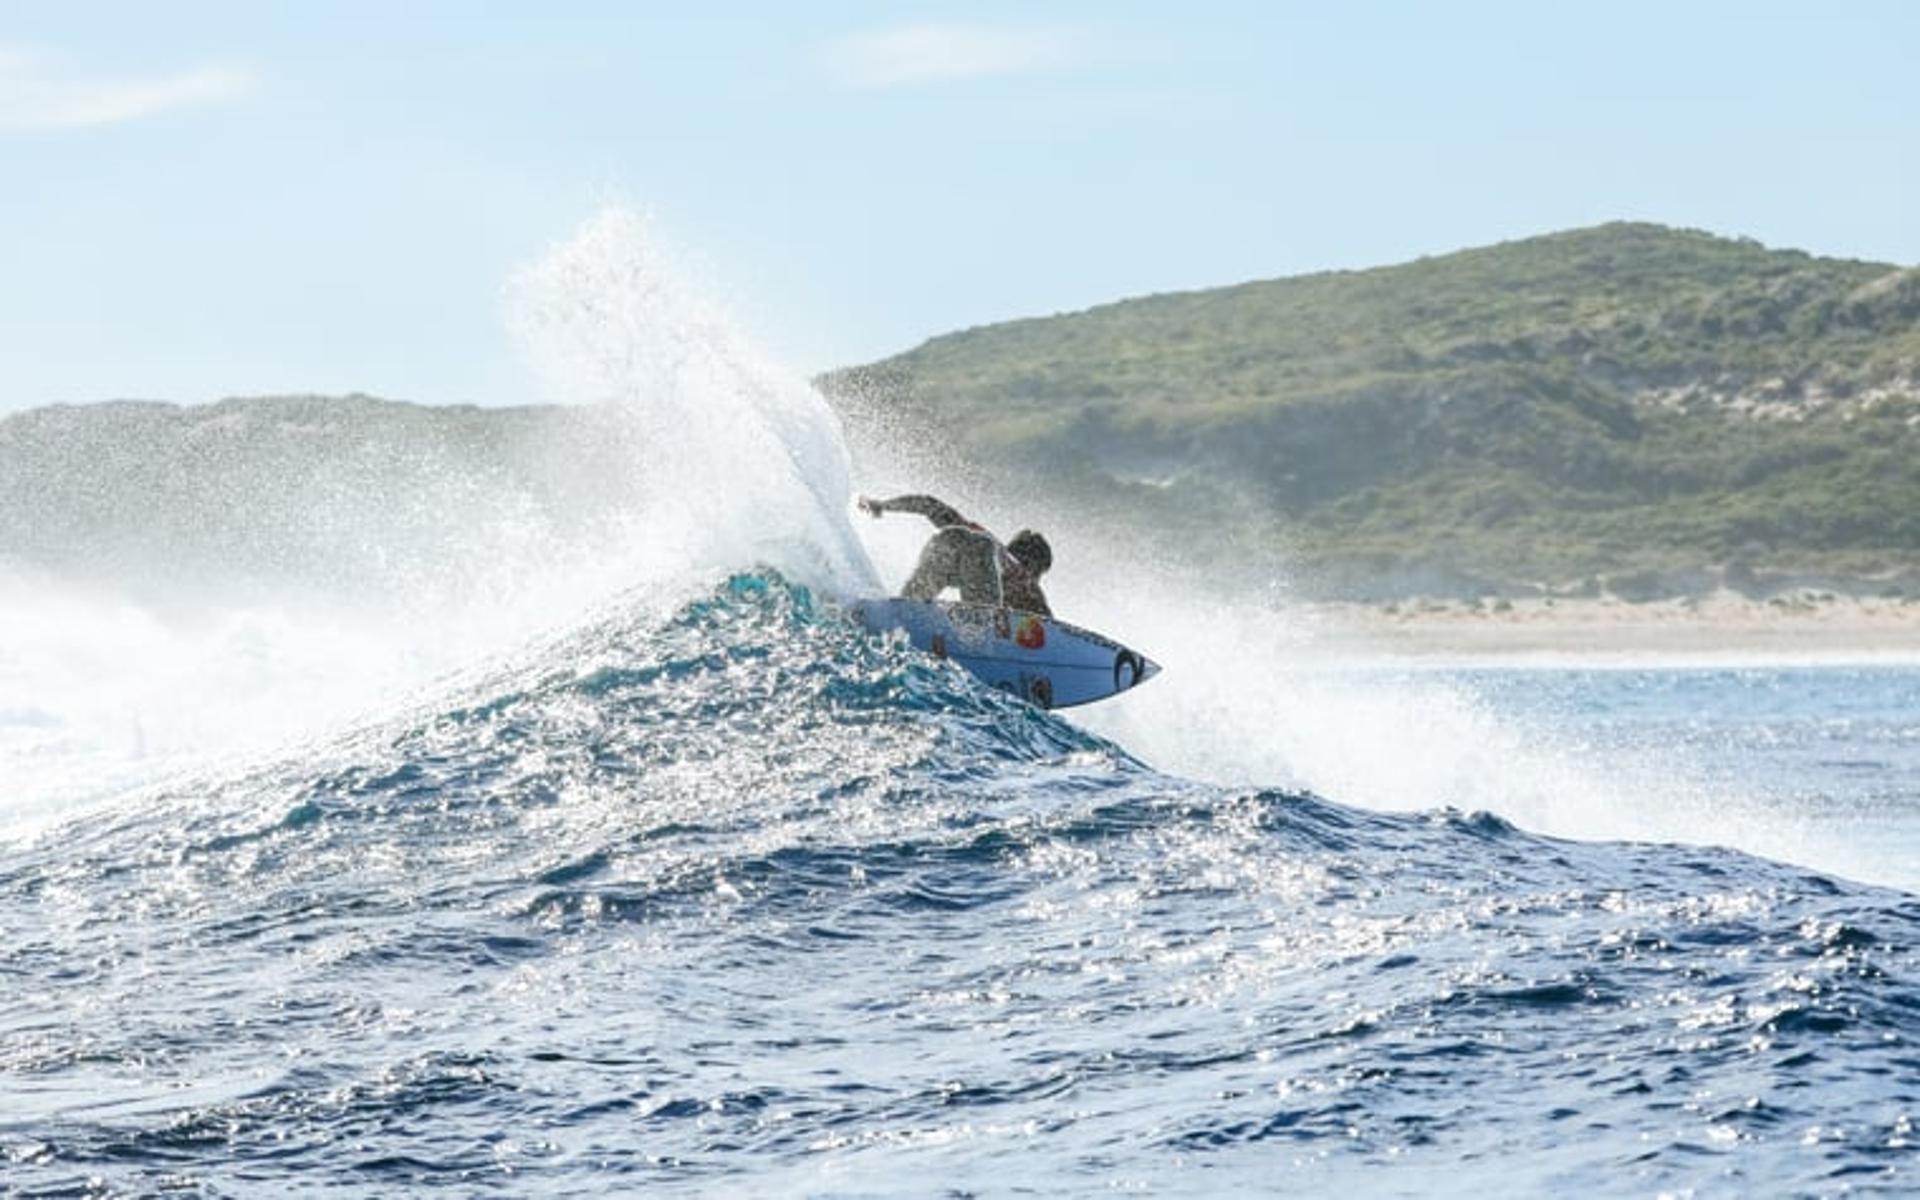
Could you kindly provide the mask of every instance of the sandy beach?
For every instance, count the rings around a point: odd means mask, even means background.
[[[1449,661],[1658,662],[1920,662],[1920,600],[1811,593],[1757,600],[1726,591],[1705,597],[1640,604],[1614,599],[1535,599],[1481,603],[1416,600],[1391,605],[1319,604],[1307,609],[1307,621],[1321,642],[1360,654]]]

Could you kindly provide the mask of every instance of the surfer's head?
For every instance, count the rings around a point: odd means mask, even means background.
[[[1044,537],[1032,530],[1021,530],[1007,545],[1007,551],[1032,575],[1037,577],[1045,573],[1051,566],[1052,558],[1050,547]]]

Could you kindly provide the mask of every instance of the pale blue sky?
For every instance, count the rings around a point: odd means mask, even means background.
[[[1826,254],[1920,262],[1920,5],[1903,3],[1666,3],[1649,4],[958,4],[0,3],[0,409],[128,396],[195,401],[259,392],[356,390],[428,402],[511,402],[534,397],[501,321],[500,286],[610,197],[646,207],[763,344],[802,371],[876,358],[953,328],[1178,288],[1385,262],[1623,217],[1694,226]]]

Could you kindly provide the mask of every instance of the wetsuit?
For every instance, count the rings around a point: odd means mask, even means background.
[[[923,550],[915,570],[903,586],[901,594],[910,599],[932,600],[948,587],[956,588],[965,603],[1003,606],[1050,616],[1051,610],[1035,575],[985,528],[938,499],[924,495],[908,495],[876,503],[879,509],[923,515],[940,528]]]

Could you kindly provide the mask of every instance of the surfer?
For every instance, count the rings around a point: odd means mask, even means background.
[[[959,590],[963,602],[1006,607],[1051,616],[1051,609],[1037,581],[1051,567],[1051,549],[1040,533],[1023,529],[1004,546],[993,534],[946,503],[928,495],[906,495],[884,500],[860,496],[857,507],[877,519],[885,512],[903,512],[924,516],[937,527],[900,594],[908,599],[932,600],[949,587]]]

